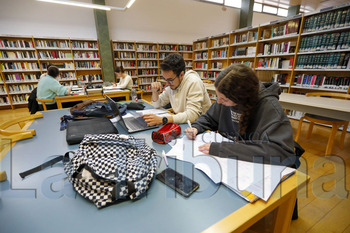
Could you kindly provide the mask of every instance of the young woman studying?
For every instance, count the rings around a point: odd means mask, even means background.
[[[119,82],[117,83],[117,87],[119,88],[131,90],[133,85],[132,77],[124,72],[124,70],[122,66],[115,68],[115,73],[118,78],[120,78]]]
[[[288,119],[280,105],[278,100],[280,92],[280,86],[276,83],[260,83],[256,75],[253,70],[246,66],[241,64],[235,64],[228,67],[219,74],[215,82],[215,87],[217,95],[217,100],[206,113],[202,115],[192,124],[192,129],[188,128],[184,131],[189,139],[195,139],[196,135],[204,132],[207,130],[216,131],[225,137],[232,140],[232,142],[214,142],[202,145],[198,149],[203,153],[223,157],[233,157],[239,160],[278,164],[280,160],[284,166],[290,166],[296,163],[295,159],[294,144],[292,127]]]

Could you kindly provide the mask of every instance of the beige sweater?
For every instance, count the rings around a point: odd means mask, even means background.
[[[203,83],[198,74],[195,71],[191,70],[186,72],[182,81],[176,90],[171,90],[170,87],[166,87],[164,91],[160,94],[158,100],[155,102],[153,102],[153,107],[158,108],[164,106],[170,102],[174,111],[177,114],[172,116],[175,123],[186,123],[188,119],[192,122],[196,120],[199,116],[203,114],[208,110],[211,105],[210,99],[206,89]]]
[[[120,80],[118,84],[117,85],[118,88],[124,88],[130,90],[132,89],[133,84],[132,77],[128,75],[124,78],[120,78]]]

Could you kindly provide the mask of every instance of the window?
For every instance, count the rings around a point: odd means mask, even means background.
[[[265,5],[263,7],[263,12],[267,13],[276,14],[277,14],[277,8],[275,7],[273,7]]]
[[[287,17],[288,15],[288,10],[282,8],[278,8],[278,10],[277,15],[280,16]]]

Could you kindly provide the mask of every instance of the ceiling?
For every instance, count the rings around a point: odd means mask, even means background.
[[[264,3],[268,5],[278,6],[283,7],[297,5],[301,5],[300,9],[304,11],[304,10],[309,11],[314,11],[333,6],[336,6],[341,5],[345,3],[349,3],[349,0],[254,0],[255,2]]]

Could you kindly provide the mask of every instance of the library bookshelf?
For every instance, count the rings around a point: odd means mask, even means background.
[[[27,100],[31,92],[37,85],[41,75],[47,72],[47,67],[49,63],[56,66],[60,69],[60,75],[57,80],[64,85],[77,85],[79,81],[101,83],[103,82],[98,44],[96,39],[82,39],[60,38],[36,37],[22,36],[0,35],[0,68],[1,72],[0,89],[0,108],[13,108],[26,106],[28,102]]]
[[[283,92],[303,94],[307,92],[322,91],[350,93],[350,3],[342,5],[328,8],[315,12],[304,14],[295,15],[295,16],[262,24],[256,27],[249,27],[236,30],[229,33],[229,43],[227,60],[222,60],[222,69],[233,63],[242,63],[253,68],[262,82],[279,82]],[[211,77],[208,73],[211,68],[211,51],[212,41],[216,36],[197,40],[193,42],[194,54],[193,66],[196,71],[207,72],[201,78],[210,81],[215,81],[215,76]],[[203,56],[203,54],[209,54],[208,58]]]
[[[222,71],[223,67],[227,67],[227,63],[229,43],[229,34],[223,34],[221,35],[217,35],[209,38],[208,59],[208,72],[207,74],[208,80],[215,80],[218,74]]]

